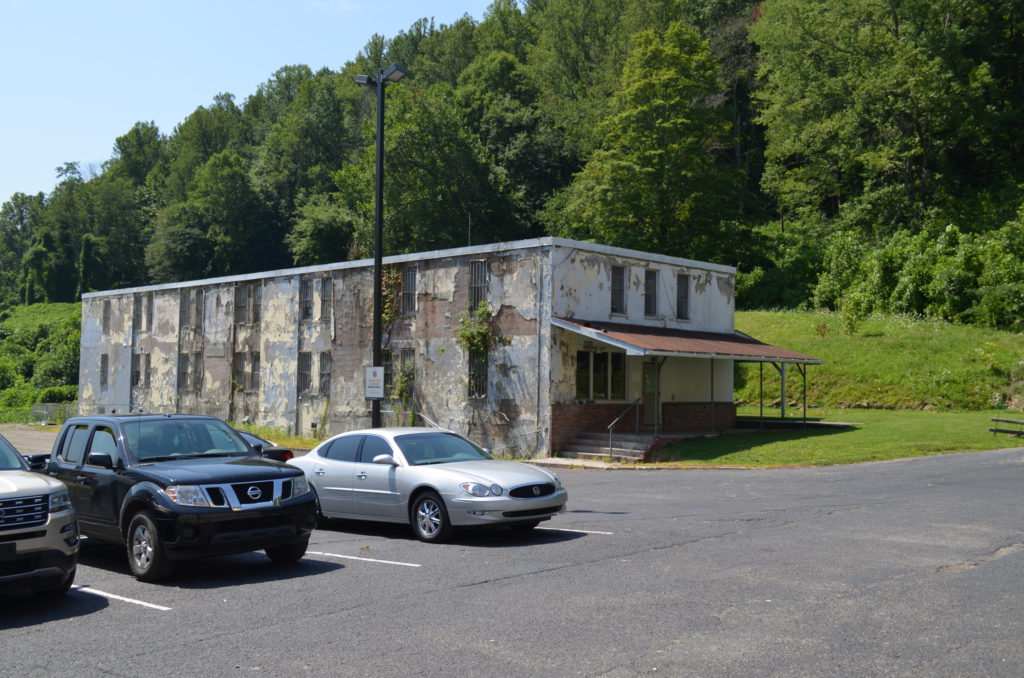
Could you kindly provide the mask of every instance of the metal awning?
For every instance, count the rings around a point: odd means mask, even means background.
[[[616,323],[552,318],[552,324],[560,328],[625,351],[626,355],[643,356],[707,358],[751,362],[821,364],[823,360],[761,342],[743,333],[715,333]]]

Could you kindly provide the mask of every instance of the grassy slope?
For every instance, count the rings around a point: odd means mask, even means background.
[[[736,328],[761,340],[823,359],[825,364],[808,369],[808,417],[829,421],[852,423],[851,427],[832,431],[802,430],[779,432],[755,432],[694,439],[662,450],[654,460],[690,466],[735,466],[758,467],[823,465],[881,460],[1018,446],[1020,439],[988,432],[991,417],[1023,419],[1024,336],[981,328],[951,325],[935,321],[873,316],[862,323],[853,336],[845,333],[839,316],[827,313],[791,312],[737,312]],[[747,404],[739,413],[758,414],[758,366],[753,364],[743,367],[747,383],[737,383],[736,399]],[[778,398],[779,380],[775,368],[765,366],[765,403]],[[794,369],[789,380],[789,400],[799,399],[802,383]],[[778,417],[778,410],[766,406],[765,416]],[[794,408],[787,414],[800,417],[801,408]]]
[[[976,410],[1008,406],[1019,409],[1024,402],[1024,336],[1008,332],[898,317],[872,317],[864,321],[853,336],[845,334],[838,314],[795,312],[736,312],[735,328],[763,341],[823,359],[824,365],[808,367],[808,403],[831,407],[865,406],[908,409],[926,407]],[[747,384],[737,383],[736,399],[751,404],[758,404],[758,365],[748,364],[743,367]],[[780,395],[776,369],[765,365],[765,399],[769,402]],[[800,395],[801,381],[795,370],[790,371],[788,394],[791,401]]]

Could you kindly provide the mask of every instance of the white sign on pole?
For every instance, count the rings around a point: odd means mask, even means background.
[[[382,399],[385,397],[384,388],[384,367],[366,367],[365,376],[365,399],[370,400]]]

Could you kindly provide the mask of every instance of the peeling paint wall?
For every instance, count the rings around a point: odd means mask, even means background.
[[[556,239],[543,239],[385,258],[392,274],[384,297],[400,300],[405,273],[415,267],[415,312],[405,313],[396,302],[394,321],[384,328],[383,348],[391,353],[395,374],[403,355],[413,357],[413,386],[409,402],[384,402],[385,424],[409,424],[411,412],[422,415],[415,423],[431,422],[466,434],[503,456],[533,456],[547,452],[552,404],[575,401],[575,352],[586,349],[583,338],[551,327],[551,316],[685,327],[707,331],[731,331],[734,271],[726,267]],[[372,262],[360,261],[228,278],[84,295],[80,400],[83,411],[125,410],[134,398],[148,409],[204,413],[303,434],[328,435],[370,425],[370,407],[365,398],[364,369],[372,363]],[[463,318],[469,311],[474,269],[489,308],[492,340],[487,359],[486,394],[470,397],[468,356],[457,340]],[[662,399],[706,400],[704,361],[682,361],[665,366],[675,383]],[[610,272],[613,265],[627,266],[627,313],[610,315]],[[674,317],[676,275],[691,275],[690,318],[682,322]],[[659,271],[659,314],[644,316],[643,292],[646,269]],[[150,355],[150,381],[147,389],[131,388],[132,351]],[[133,329],[133,305],[140,294],[153,296],[153,324],[148,330]],[[641,390],[642,358],[626,359],[627,402]],[[715,393],[731,400],[731,369],[715,368]],[[235,303],[249,293],[259,299],[257,316],[236,313]],[[99,355],[109,355],[108,386],[100,390]],[[309,362],[309,387],[300,391],[300,360]],[[312,289],[312,312],[303,319],[302,290]],[[257,383],[240,377],[258,355]],[[200,299],[199,320],[189,320],[187,303]],[[107,332],[103,330],[103,304],[109,304]],[[197,368],[194,380],[182,368]],[[242,295],[241,286],[259,288]]]

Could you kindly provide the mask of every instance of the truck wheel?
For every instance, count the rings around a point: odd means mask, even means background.
[[[150,511],[143,510],[133,516],[128,528],[127,549],[128,561],[133,574],[138,580],[146,582],[155,582],[168,576],[173,569],[174,563],[168,559],[160,541],[155,521]]]
[[[266,554],[275,564],[291,564],[296,562],[304,556],[308,546],[308,538],[299,542],[271,547],[265,549]]]

